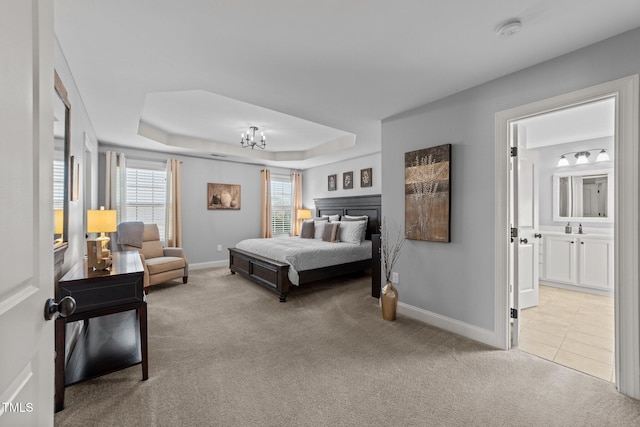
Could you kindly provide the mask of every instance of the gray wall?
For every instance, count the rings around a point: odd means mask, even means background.
[[[354,196],[377,194],[381,194],[381,185],[382,181],[381,172],[381,153],[377,153],[330,164],[307,169],[303,171],[303,208],[315,209],[313,198]],[[360,187],[360,175],[361,169],[372,168],[372,175],[373,179],[372,186],[363,188]],[[343,190],[342,183],[342,177],[343,173],[353,171],[354,184],[352,189]],[[336,191],[328,191],[328,176],[336,174],[338,178],[338,185]]]
[[[190,264],[207,263],[218,261],[223,262],[228,260],[228,247],[234,247],[239,240],[260,237],[260,172],[265,166],[229,162],[139,150],[126,149],[100,144],[99,151],[100,203],[104,205],[105,151],[119,151],[132,158],[164,161],[170,158],[176,158],[182,161],[182,207],[183,247]],[[208,210],[206,205],[207,183],[218,183],[239,184],[241,188],[241,210]],[[289,169],[269,168],[272,173],[289,173]],[[217,245],[222,245],[222,251],[217,251]]]
[[[382,122],[382,172],[383,216],[399,224],[404,224],[403,157],[405,152],[447,143],[452,143],[451,210],[451,243],[408,241],[404,248],[396,269],[400,273],[398,289],[401,302],[478,327],[494,331],[494,225],[495,207],[494,172],[494,116],[496,112],[620,78],[640,72],[640,28],[588,47],[386,119]]]

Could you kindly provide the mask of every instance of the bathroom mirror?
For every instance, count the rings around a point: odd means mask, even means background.
[[[613,175],[612,170],[592,170],[578,172],[558,174],[553,174],[553,197],[554,221],[604,222],[613,222]]]
[[[70,173],[70,104],[67,96],[67,92],[61,80],[56,72],[54,72],[53,121],[54,144],[53,173],[53,206],[54,228],[54,248],[66,245],[68,238],[69,197]]]

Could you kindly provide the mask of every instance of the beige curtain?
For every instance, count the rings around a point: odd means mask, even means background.
[[[299,235],[301,230],[301,222],[298,217],[298,210],[302,209],[302,174],[299,172],[295,172],[291,174],[291,180],[293,188],[293,220],[292,235],[295,236]]]
[[[272,229],[271,206],[271,194],[270,187],[271,175],[269,170],[266,169],[261,171],[261,236],[263,238],[268,238],[272,237]]]
[[[105,209],[110,210],[116,210],[116,223],[126,221],[126,159],[124,153],[106,151],[105,196]],[[117,250],[117,233],[110,233],[111,245],[111,250]]]
[[[165,229],[165,247],[182,247],[181,205],[181,162],[175,159],[169,159],[167,162],[167,183],[166,206]]]

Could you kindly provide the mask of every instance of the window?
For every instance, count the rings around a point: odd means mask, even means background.
[[[292,208],[293,204],[292,191],[292,184],[290,176],[286,175],[281,175],[271,174],[271,194],[272,216],[272,235],[275,236],[279,234],[291,234],[292,230]]]
[[[160,234],[161,240],[164,240],[165,219],[166,211],[166,166],[164,162],[157,162],[133,160],[128,159],[126,169],[126,187],[125,208],[124,221],[141,221],[148,224],[153,223],[157,224]]]
[[[64,178],[65,174],[64,167],[64,161],[61,153],[58,157],[57,152],[53,162],[53,206],[54,210],[60,210],[64,209]]]

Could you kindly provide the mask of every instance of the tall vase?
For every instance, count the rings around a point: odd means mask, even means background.
[[[398,293],[397,289],[393,286],[391,281],[387,281],[386,284],[382,290],[381,295],[382,316],[384,320],[392,321],[396,319],[397,308],[398,300]]]

